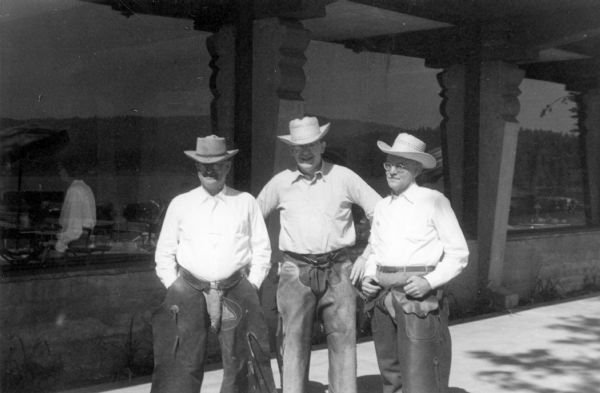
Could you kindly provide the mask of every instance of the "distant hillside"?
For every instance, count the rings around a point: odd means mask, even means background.
[[[112,156],[115,160],[111,165],[117,173],[126,173],[157,170],[170,171],[186,170],[188,162],[182,152],[194,148],[196,137],[210,134],[210,120],[209,116],[169,117],[153,117],[123,116],[107,118],[32,119],[27,121],[8,119],[0,119],[0,129],[26,124],[49,128],[65,129],[69,132],[70,143],[62,153],[80,157],[82,164],[93,167]],[[331,119],[321,119],[321,123],[331,121],[332,125],[327,138],[329,155],[337,161],[352,165],[357,172],[369,175],[374,161],[381,161],[380,151],[376,147],[376,140],[383,140],[390,144],[401,129],[395,127],[366,122]],[[432,146],[439,146],[439,134],[430,129],[409,130]],[[28,168],[36,174],[52,173],[55,169],[51,162],[37,162]]]
[[[69,132],[70,142],[63,154],[79,157],[81,163],[100,176],[109,175],[134,177],[139,176],[152,177],[159,173],[163,176],[190,174],[191,165],[182,151],[194,148],[196,138],[210,133],[210,118],[206,116],[164,117],[121,116],[108,118],[33,119],[26,121],[10,119],[0,119],[0,129],[22,124],[35,124],[41,127],[64,129]],[[514,182],[516,188],[536,192],[561,194],[582,189],[581,158],[577,134],[563,134],[541,130],[520,130]],[[396,127],[374,123],[320,117],[321,125],[331,121],[331,128],[325,139],[328,145],[326,159],[348,166],[364,178],[377,183],[377,188],[385,189],[385,184],[379,184],[383,179],[382,163],[384,156],[375,144],[378,139],[391,145],[398,133],[405,130]],[[56,158],[28,163],[25,176],[56,175]],[[440,146],[440,129],[422,128],[415,130],[406,130],[426,142],[429,150]],[[12,168],[1,168],[3,172],[16,170]]]

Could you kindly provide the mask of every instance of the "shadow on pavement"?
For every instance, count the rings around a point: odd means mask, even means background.
[[[470,352],[474,357],[487,360],[498,371],[478,371],[479,378],[489,381],[493,381],[504,391],[518,390],[523,391],[546,393],[573,393],[596,392],[600,383],[600,375],[597,371],[600,357],[600,319],[579,315],[577,316],[559,318],[559,323],[547,326],[551,329],[564,331],[562,338],[553,342],[568,350],[568,354],[577,354],[579,348],[585,347],[589,354],[584,356],[579,355],[559,356],[551,348],[536,348],[509,354],[501,354],[490,351],[476,351]],[[554,388],[542,387],[523,377],[534,374],[540,381],[548,378],[577,375],[579,380],[570,386],[558,386]],[[510,371],[498,369],[503,366],[512,366]],[[569,348],[564,346],[573,346]]]

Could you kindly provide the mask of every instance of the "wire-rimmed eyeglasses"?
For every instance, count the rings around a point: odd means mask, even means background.
[[[405,170],[409,170],[411,167],[411,165],[407,163],[398,163],[400,162],[394,163],[388,162],[384,162],[383,165],[384,169],[388,172],[392,170],[392,168],[396,170],[404,169]]]

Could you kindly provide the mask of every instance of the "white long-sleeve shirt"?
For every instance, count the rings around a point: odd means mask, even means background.
[[[208,281],[216,281],[226,279],[238,270],[249,264],[250,268],[248,280],[258,288],[269,271],[271,248],[265,224],[256,200],[249,194],[226,187],[216,195],[212,197],[202,186],[173,198],[167,210],[155,252],[156,272],[163,284],[168,287],[176,280],[178,264],[200,279]]]
[[[468,263],[469,252],[463,233],[447,198],[440,192],[419,186],[413,182],[401,195],[386,197],[376,205],[371,232],[370,243],[372,250],[366,264],[365,276],[375,276],[377,266],[434,266],[435,270],[424,276],[433,289],[445,284],[460,273]]]
[[[93,229],[96,224],[96,205],[94,195],[90,187],[81,180],[73,180],[65,195],[59,218],[59,223],[62,229],[57,234],[57,241],[54,248],[58,251],[63,252],[67,249],[70,242],[79,238],[83,232],[83,228]]]

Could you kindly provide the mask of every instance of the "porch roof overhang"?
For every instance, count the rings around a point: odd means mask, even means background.
[[[244,0],[81,0],[109,5],[126,16],[138,13],[193,19],[197,30],[214,31],[224,24],[236,22],[240,18],[260,19],[274,17],[300,19],[311,32],[313,40],[340,43],[355,51],[369,51],[424,58],[428,66],[441,67],[474,59],[503,60],[516,63],[526,70],[528,77],[570,83],[582,69],[588,73],[598,73],[597,61],[600,57],[600,2],[593,0],[482,0],[473,3],[460,0],[317,0],[255,0],[251,2]]]

